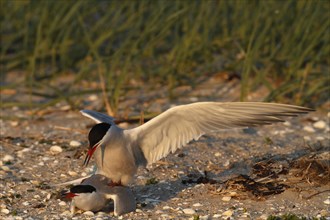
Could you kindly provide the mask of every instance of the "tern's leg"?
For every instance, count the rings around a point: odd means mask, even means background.
[[[70,206],[70,210],[72,217],[75,213],[76,209],[76,207],[73,199]]]

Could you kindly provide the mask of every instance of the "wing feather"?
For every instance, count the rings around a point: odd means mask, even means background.
[[[85,109],[80,111],[82,115],[83,115],[93,120],[97,123],[101,123],[103,122],[111,124],[114,124],[114,120],[116,120],[112,117],[102,113],[90,110]]]
[[[193,139],[197,140],[203,134],[217,131],[223,129],[238,128],[272,124],[276,122],[283,122],[285,117],[296,116],[299,114],[306,113],[313,110],[308,108],[291,105],[271,103],[245,102],[232,102],[228,103],[210,102],[200,102],[191,104],[173,107],[146,123],[136,128],[125,131],[126,138],[131,138],[133,144],[131,147],[141,149],[148,164],[150,164],[164,157],[185,145]],[[142,159],[136,158],[137,164],[142,164]]]

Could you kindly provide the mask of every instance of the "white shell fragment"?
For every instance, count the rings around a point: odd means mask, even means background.
[[[55,145],[51,147],[50,146],[50,151],[55,154],[60,153],[64,150],[59,146]]]
[[[10,155],[9,156],[8,154],[4,156],[2,160],[2,161],[6,162],[10,162],[14,160],[14,157]]]
[[[314,133],[315,131],[315,129],[313,127],[309,126],[304,126],[303,130],[308,131],[306,132]]]
[[[326,127],[326,122],[321,120],[316,122],[313,124],[314,129],[315,128],[320,129],[325,129]]]
[[[183,212],[184,213],[190,215],[192,215],[196,213],[195,210],[188,208],[182,210]]]
[[[71,141],[70,142],[70,146],[73,147],[77,147],[81,146],[81,143],[77,141],[73,140]]]
[[[231,196],[224,196],[223,198],[222,196],[222,201],[226,201],[227,202],[231,200]]]

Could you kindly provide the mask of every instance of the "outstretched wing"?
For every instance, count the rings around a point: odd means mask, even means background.
[[[81,110],[80,112],[85,116],[93,120],[97,123],[101,123],[103,122],[111,124],[114,124],[114,120],[116,120],[112,117],[102,113],[90,110]]]
[[[247,127],[270,124],[276,122],[284,122],[283,118],[309,112],[314,110],[308,108],[290,105],[272,103],[244,102],[216,103],[218,102],[201,102],[191,104],[173,107],[146,123],[136,128],[125,131],[126,137],[132,139],[132,150],[137,151],[136,147],[143,152],[144,158],[140,156],[135,161],[141,166],[147,160],[148,165],[166,156],[170,153],[175,151],[185,145],[190,141],[194,139],[198,139],[203,134],[217,131],[223,129]]]

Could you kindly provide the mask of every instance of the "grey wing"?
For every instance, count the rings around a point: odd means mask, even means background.
[[[115,120],[114,118],[105,114],[91,110],[81,110],[80,112],[85,116],[93,120],[97,123],[101,123],[103,122],[111,124],[114,124],[114,120]]]
[[[270,124],[276,122],[284,122],[283,118],[312,111],[312,109],[297,106],[273,103],[243,102],[231,102],[227,103],[213,102],[200,102],[187,105],[177,106],[166,111],[143,125],[133,129],[125,130],[125,135],[130,139],[132,144],[131,148],[136,151],[142,151],[144,157],[136,157],[137,164],[142,165],[145,160],[150,164],[166,156],[170,153],[175,151],[185,145],[190,141],[194,139],[198,139],[203,134],[217,131],[223,129],[247,127]]]

